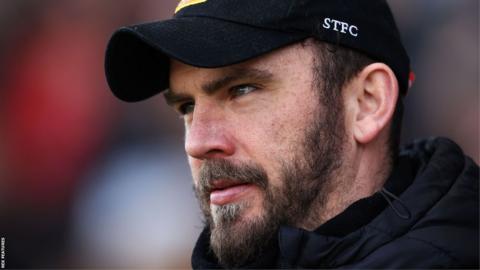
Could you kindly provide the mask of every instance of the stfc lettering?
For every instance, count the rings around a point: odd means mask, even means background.
[[[345,34],[349,34],[352,36],[357,37],[358,35],[358,27],[354,25],[349,25],[348,23],[329,18],[325,18],[322,26],[326,29],[331,29],[338,32]]]

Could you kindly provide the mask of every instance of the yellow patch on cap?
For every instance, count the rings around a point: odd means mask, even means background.
[[[175,10],[175,14],[176,13],[182,9],[188,6],[189,6],[206,2],[208,0],[181,0]]]

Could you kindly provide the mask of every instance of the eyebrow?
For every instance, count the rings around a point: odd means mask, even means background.
[[[236,81],[247,80],[245,79],[265,82],[272,80],[273,74],[269,71],[260,69],[252,68],[242,68],[236,67],[229,69],[224,73],[222,77],[215,79],[211,81],[207,82],[201,86],[202,91],[209,96],[214,94],[223,88]],[[164,96],[168,105],[172,105],[179,102],[192,99],[191,95],[182,93],[171,89],[167,89],[164,94]]]

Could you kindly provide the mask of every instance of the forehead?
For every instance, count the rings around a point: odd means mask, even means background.
[[[211,77],[219,77],[237,73],[239,71],[246,71],[250,70],[257,71],[262,71],[270,73],[275,77],[289,75],[287,76],[292,77],[299,73],[306,74],[310,74],[314,59],[314,51],[311,45],[303,43],[296,43],[296,44],[281,48],[260,56],[241,63],[219,68],[201,68],[188,65],[174,59],[170,59],[170,89],[182,89],[181,85],[192,83],[196,81],[203,81],[211,79]]]

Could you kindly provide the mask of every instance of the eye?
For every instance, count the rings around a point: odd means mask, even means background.
[[[251,92],[258,90],[257,86],[246,84],[244,85],[240,85],[230,88],[230,93],[232,97],[237,97],[245,95],[250,93]]]
[[[186,103],[182,103],[178,108],[178,112],[182,115],[186,115],[192,113],[194,110],[194,106],[196,105],[192,102],[184,102]]]

